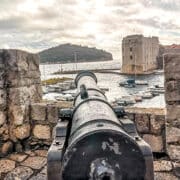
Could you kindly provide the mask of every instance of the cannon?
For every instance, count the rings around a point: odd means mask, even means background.
[[[82,71],[75,77],[75,82],[78,92],[75,98],[73,108],[67,109],[61,109],[59,113],[60,120],[58,122],[55,128],[55,136],[51,146],[48,152],[47,163],[47,168],[48,180],[154,180],[153,163],[153,155],[150,147],[137,133],[135,125],[126,115],[126,114],[122,107],[113,107],[109,104],[105,95],[97,86],[97,78],[91,71]]]

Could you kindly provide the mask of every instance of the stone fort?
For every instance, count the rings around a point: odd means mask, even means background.
[[[123,37],[122,46],[122,72],[126,74],[142,74],[149,71],[156,69],[157,66],[156,59],[157,56],[159,51],[159,42],[158,37],[145,37],[142,35],[131,35],[124,38]]]

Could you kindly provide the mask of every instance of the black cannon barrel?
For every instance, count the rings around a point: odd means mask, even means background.
[[[107,101],[106,97],[97,86],[97,78],[92,72],[86,71],[78,74],[75,81],[78,91],[77,97],[74,102],[74,108],[70,133],[69,135],[67,147],[62,158],[62,176],[63,180],[134,180],[141,180],[145,179],[148,180],[152,179],[153,175],[148,175],[147,170],[148,163],[152,162],[150,157],[149,162],[145,159],[144,154],[135,139],[129,135],[124,131],[121,123],[114,112],[112,107]]]

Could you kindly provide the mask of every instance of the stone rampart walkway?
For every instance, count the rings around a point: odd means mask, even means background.
[[[22,153],[15,153],[10,155],[5,158],[1,158],[0,161],[0,180],[46,180],[47,178],[47,163],[46,159],[47,155],[47,150],[36,150],[34,151],[26,151]],[[173,164],[166,158],[162,158],[164,159],[159,159],[154,161],[155,179],[156,180],[179,180],[173,174]]]

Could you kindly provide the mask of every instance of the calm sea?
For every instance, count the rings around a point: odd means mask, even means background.
[[[114,61],[84,63],[80,63],[74,64],[76,63],[64,64],[52,64],[40,65],[41,74],[41,78],[42,80],[51,78],[56,77],[68,77],[75,78],[76,74],[57,75],[53,75],[52,73],[63,70],[64,71],[80,70],[97,69],[117,69],[116,72],[119,71],[120,73],[120,69],[121,63],[116,60],[112,60]],[[148,86],[141,86],[134,88],[127,88],[121,87],[119,86],[119,82],[123,81],[129,78],[132,78],[133,76],[120,75],[111,73],[96,73],[98,80],[98,84],[100,87],[109,88],[109,91],[105,93],[107,97],[109,102],[111,102],[118,98],[120,98],[123,96],[133,95],[134,94],[142,91],[143,92],[147,90]],[[143,100],[143,102],[135,104],[135,106],[144,107],[165,107],[164,93],[151,99]],[[138,80],[144,80],[148,81],[149,85],[149,86],[158,85],[163,86],[164,84],[164,78],[163,74],[152,74],[150,75],[146,75],[136,76],[137,81]]]

